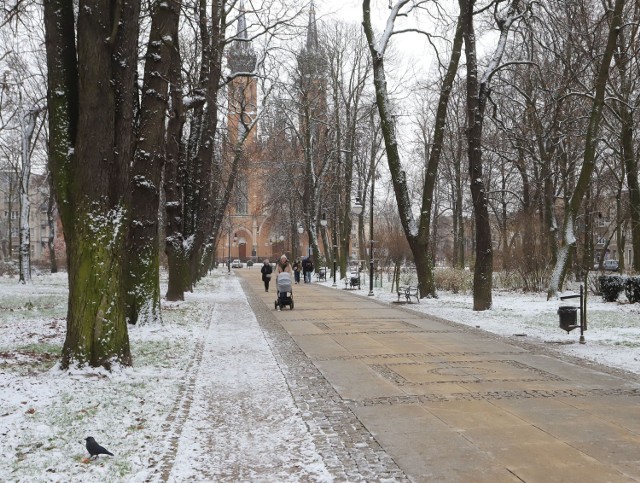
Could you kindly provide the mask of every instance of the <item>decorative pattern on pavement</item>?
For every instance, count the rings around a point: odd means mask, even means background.
[[[400,387],[407,386],[420,386],[432,384],[463,384],[505,382],[529,382],[552,381],[564,381],[565,379],[556,375],[514,360],[487,360],[479,361],[450,361],[439,363],[422,363],[418,362],[404,363],[394,363],[386,365],[376,364],[368,365],[386,379]],[[408,366],[418,369],[414,374],[412,380],[405,376],[398,369]],[[489,374],[496,374],[496,377],[485,377]],[[526,377],[532,373],[536,377]]]
[[[507,391],[471,392],[444,394],[432,394],[382,397],[359,400],[345,400],[351,407],[363,407],[381,405],[399,405],[462,401],[484,401],[518,399],[549,398],[559,398],[566,397],[571,398],[594,397],[640,397],[640,389],[592,389],[588,390],[568,389],[558,390],[511,390]]]

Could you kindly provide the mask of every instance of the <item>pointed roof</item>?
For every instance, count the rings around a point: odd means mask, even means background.
[[[326,68],[326,63],[325,54],[320,46],[316,16],[315,4],[313,0],[310,5],[308,26],[307,31],[306,44],[298,55],[298,65],[303,76],[309,76],[317,78],[324,76]]]
[[[318,35],[316,17],[315,6],[313,0],[312,1],[310,7],[308,29],[307,27],[307,32],[306,49],[309,51],[318,51],[319,47]]]
[[[257,58],[248,35],[248,31],[245,13],[244,1],[240,0],[239,13],[237,22],[237,33],[228,53],[228,61],[229,67],[232,73],[243,72],[254,72]]]
[[[247,32],[247,28],[245,14],[244,1],[242,0],[240,1],[239,10],[240,13],[238,18],[237,33],[236,38],[244,40],[247,40],[248,37]]]

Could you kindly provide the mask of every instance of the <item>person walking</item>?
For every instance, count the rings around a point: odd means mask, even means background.
[[[307,283],[311,283],[311,275],[313,271],[314,268],[313,263],[310,257],[306,257],[302,262],[302,266],[304,278],[304,282]]]
[[[286,255],[283,254],[280,259],[276,266],[276,276],[282,272],[286,272],[290,274],[292,273],[292,267],[287,258]]]
[[[270,263],[268,259],[265,259],[261,268],[262,280],[264,283],[265,288],[265,292],[269,292],[269,286],[273,270]]]
[[[295,283],[299,285],[300,278],[301,264],[299,259],[298,259],[294,261],[292,268],[293,268]]]

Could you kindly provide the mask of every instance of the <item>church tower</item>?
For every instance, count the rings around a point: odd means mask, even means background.
[[[300,126],[311,125],[311,131],[316,143],[322,144],[324,140],[325,124],[327,120],[327,104],[326,100],[327,84],[326,74],[327,70],[327,63],[325,54],[320,45],[319,40],[314,2],[312,0],[310,8],[306,42],[305,46],[297,56],[301,99]]]
[[[224,258],[229,255],[233,258],[238,258],[244,261],[262,255],[258,253],[259,243],[259,227],[265,217],[262,201],[259,195],[263,192],[263,178],[260,172],[260,147],[257,141],[257,126],[254,125],[243,145],[243,156],[228,209],[229,236],[220,235],[218,254]],[[257,116],[257,80],[255,75],[257,56],[249,39],[243,0],[240,1],[236,35],[227,55],[227,63],[231,80],[228,86],[227,138],[223,151],[225,159],[230,161],[233,157],[236,144]]]
[[[228,89],[229,95],[228,132],[229,142],[232,147],[244,132],[245,126],[251,124],[257,113],[257,80],[253,74],[256,68],[257,57],[248,36],[244,5],[242,0],[239,7],[239,13],[236,37],[229,49],[227,60],[232,79]],[[253,129],[245,144],[245,148],[255,146],[257,129]]]
[[[297,235],[290,234],[265,204],[268,191],[266,184],[274,181],[268,167],[274,163],[265,159],[262,143],[258,141],[258,127],[254,126],[243,146],[243,157],[228,209],[227,220],[220,235],[216,252],[218,260],[234,259],[259,261],[269,257],[273,262],[283,253],[297,250],[291,246]],[[237,33],[227,53],[227,64],[231,80],[228,86],[227,139],[223,150],[223,157],[228,161],[233,155],[233,147],[257,114],[257,80],[254,74],[257,60],[257,56],[250,41],[243,0],[240,0],[237,24]],[[302,126],[310,126],[314,155],[319,156],[320,149],[326,142],[327,105],[326,100],[326,60],[319,43],[314,2],[311,2],[308,26],[305,45],[297,56],[300,77],[298,81],[303,104],[299,119]],[[302,155],[296,146],[291,146],[293,158]],[[310,195],[309,188],[305,187],[305,196]],[[305,180],[313,178],[304,173]]]

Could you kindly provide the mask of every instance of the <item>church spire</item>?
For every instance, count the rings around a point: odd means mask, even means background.
[[[306,49],[309,51],[318,51],[319,47],[317,26],[316,19],[316,15],[314,1],[312,0],[310,7],[308,28],[307,31]]]
[[[245,40],[248,38],[247,34],[247,30],[245,14],[244,2],[245,1],[241,0],[239,7],[239,13],[236,38],[239,39]]]
[[[306,40],[306,44],[298,55],[298,63],[300,71],[304,77],[312,77],[319,78],[324,76],[326,67],[326,62],[324,52],[320,45],[316,15],[315,4],[312,0],[310,6]]]
[[[254,72],[257,58],[251,42],[247,39],[249,38],[245,14],[244,0],[240,0],[239,13],[237,21],[237,32],[234,41],[229,49],[228,58],[228,64],[232,74],[240,72]]]

